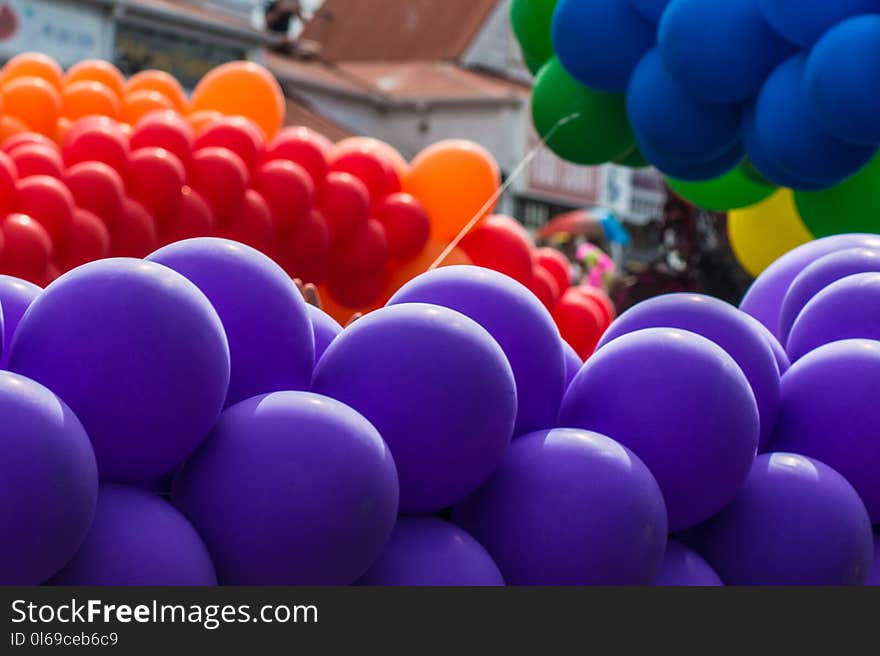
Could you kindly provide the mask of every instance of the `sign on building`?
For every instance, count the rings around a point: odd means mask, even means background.
[[[109,57],[111,53],[110,45],[112,26],[108,15],[99,7],[80,2],[68,2],[61,0],[7,0],[0,3],[0,58],[6,60],[17,54],[28,51],[38,51],[54,57],[61,65],[65,67],[84,59]]]

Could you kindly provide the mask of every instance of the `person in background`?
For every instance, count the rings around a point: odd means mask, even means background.
[[[294,19],[301,21],[305,21],[306,17],[301,4],[300,0],[271,0],[265,4],[265,18],[267,30],[281,35],[287,35],[290,30],[291,24]]]

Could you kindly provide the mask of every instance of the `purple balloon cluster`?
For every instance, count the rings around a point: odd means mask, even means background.
[[[821,319],[840,310],[840,301],[823,301],[831,270],[845,276],[855,265],[836,262],[798,284],[788,268],[791,304],[803,303],[790,332],[804,344],[823,343],[792,365],[778,340],[759,320],[718,300],[692,294],[654,298],[621,316],[586,365],[565,348],[549,313],[525,287],[501,274],[476,267],[448,267],[422,275],[404,286],[384,307],[344,329],[304,301],[290,278],[267,257],[236,242],[205,238],[171,244],[143,260],[111,259],[78,267],[43,290],[0,277],[5,371],[0,372],[0,482],[0,532],[0,583],[111,585],[577,585],[864,584],[875,556],[870,518],[880,517],[880,495],[873,496],[871,429],[879,423],[865,399],[880,371],[880,342],[850,339],[870,322],[855,318],[848,329]],[[878,286],[857,277],[855,297],[861,306]],[[873,255],[862,248],[852,255],[867,267]]]

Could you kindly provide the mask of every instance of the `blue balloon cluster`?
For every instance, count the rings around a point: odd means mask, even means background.
[[[652,164],[671,177],[691,181],[714,180],[747,160],[771,183],[800,190],[832,188],[859,171],[880,148],[880,96],[873,92],[880,84],[880,0],[841,0],[805,3],[798,0],[558,0],[554,16],[552,38],[558,59],[573,78],[595,91],[627,94],[627,112],[640,151]]]

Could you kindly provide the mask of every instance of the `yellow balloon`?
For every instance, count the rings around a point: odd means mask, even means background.
[[[792,190],[781,189],[764,201],[748,208],[732,211],[728,214],[728,235],[733,250],[740,263],[752,276],[756,277],[783,255],[793,249],[814,239],[798,214]]]

